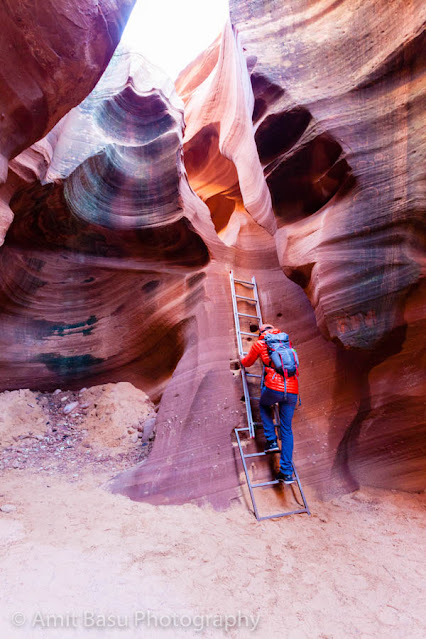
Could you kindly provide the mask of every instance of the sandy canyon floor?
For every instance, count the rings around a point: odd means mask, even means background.
[[[312,514],[257,522],[243,501],[224,513],[195,506],[152,506],[109,493],[104,486],[117,470],[142,458],[148,444],[133,433],[127,433],[114,457],[106,446],[102,453],[102,437],[91,443],[78,435],[78,418],[64,420],[61,412],[47,435],[46,445],[40,437],[28,438],[22,428],[18,440],[3,446],[0,468],[0,638],[43,638],[50,639],[206,637],[312,639],[374,638],[379,639],[420,639],[426,636],[424,597],[426,505],[425,496],[366,488],[324,503],[308,494]],[[62,395],[58,393],[50,407],[51,415],[59,412]],[[35,402],[26,396],[26,402],[33,411]],[[47,463],[49,441],[54,448]]]

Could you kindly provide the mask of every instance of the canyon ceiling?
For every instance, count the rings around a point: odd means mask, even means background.
[[[237,355],[229,283],[230,269],[244,280],[256,276],[264,318],[289,332],[300,356],[302,405],[294,416],[295,459],[302,481],[324,496],[364,484],[410,490],[424,490],[424,296],[423,263],[425,51],[424,27],[426,8],[420,1],[346,0],[230,1],[230,21],[219,38],[181,73],[175,84],[143,57],[117,45],[133,3],[118,0],[43,1],[30,9],[25,2],[3,3],[3,66],[0,76],[0,274],[0,389],[29,388],[49,390],[113,381],[131,381],[159,404],[154,445],[147,462],[115,478],[111,489],[154,503],[208,502],[223,508],[240,495],[240,469],[232,433],[245,417],[239,374],[233,363]]]

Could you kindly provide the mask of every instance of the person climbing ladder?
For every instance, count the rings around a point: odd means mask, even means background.
[[[254,343],[246,356],[240,359],[241,365],[245,367],[251,367],[260,356],[265,368],[262,383],[262,388],[259,405],[261,418],[266,439],[265,453],[271,453],[280,451],[278,444],[273,419],[272,407],[275,403],[279,405],[281,446],[280,469],[275,478],[286,484],[294,483],[292,458],[293,454],[293,443],[292,420],[297,401],[299,389],[298,382],[298,358],[296,352],[292,347],[287,334],[280,331],[270,324],[262,324],[259,328],[259,340]]]

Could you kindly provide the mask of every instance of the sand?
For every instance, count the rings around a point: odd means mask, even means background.
[[[15,505],[13,512],[0,513],[0,553],[2,594],[0,636],[5,638],[124,637],[285,637],[289,639],[399,638],[421,639],[426,635],[424,608],[424,496],[365,489],[324,504],[310,499],[313,516],[301,515],[258,523],[243,504],[221,513],[189,504],[184,506],[155,506],[132,502],[125,497],[109,494],[102,486],[109,476],[92,470],[75,482],[74,478],[13,468],[1,474],[0,504]],[[26,617],[22,627],[13,627],[12,615],[18,613]],[[108,614],[113,627],[90,627],[95,622],[106,625]],[[241,624],[224,630],[227,614],[229,623]],[[68,627],[53,627],[54,622]]]
[[[21,439],[1,451],[0,480],[0,637],[6,639],[155,638],[229,638],[342,639],[423,639],[426,635],[424,599],[426,496],[367,488],[323,503],[307,492],[311,514],[257,522],[243,498],[225,513],[191,504],[183,506],[154,506],[109,493],[106,488],[113,474],[146,455],[150,445],[137,437],[132,449],[118,456],[114,450],[115,440],[104,439],[101,455],[97,452],[102,443],[98,438],[95,450],[85,448],[77,420],[68,420],[65,446],[50,433],[51,446],[32,438],[25,449]],[[276,502],[263,498],[262,509],[275,508]],[[49,402],[51,415],[60,397]]]

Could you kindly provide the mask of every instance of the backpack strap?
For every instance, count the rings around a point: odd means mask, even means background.
[[[296,366],[296,375],[298,378],[299,374],[299,361],[297,353],[295,349],[293,348],[291,348],[291,350],[293,354]]]

